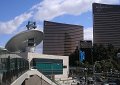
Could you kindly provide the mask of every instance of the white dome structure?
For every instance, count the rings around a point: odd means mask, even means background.
[[[41,40],[42,42],[43,36],[43,32],[40,31],[35,29],[34,27],[37,27],[35,25],[35,21],[34,23],[28,22],[28,26],[27,24],[26,26],[28,30],[22,32],[16,35],[8,41],[5,47],[8,51],[13,52],[23,52],[27,51],[34,52],[35,48],[39,43],[40,45]]]

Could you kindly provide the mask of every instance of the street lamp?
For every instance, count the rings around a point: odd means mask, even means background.
[[[87,83],[87,68],[84,68],[85,76],[85,83]]]

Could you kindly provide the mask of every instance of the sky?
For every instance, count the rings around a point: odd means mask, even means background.
[[[31,21],[35,21],[37,24],[37,28],[42,31],[43,31],[43,21],[46,20],[56,22],[71,24],[82,25],[84,28],[84,39],[87,40],[92,40],[93,38],[93,27],[92,10],[92,3],[97,2],[95,3],[112,4],[116,4],[120,5],[120,0],[1,0],[0,5],[0,47],[4,47],[7,42],[10,38],[14,36],[18,33],[24,30],[26,30],[26,28],[25,26],[29,20]],[[38,46],[37,50],[41,52],[42,50],[42,43]]]

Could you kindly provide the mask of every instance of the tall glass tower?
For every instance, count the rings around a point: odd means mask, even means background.
[[[120,5],[113,5],[103,4],[97,3],[93,3],[92,7],[93,5],[93,43],[105,45],[105,46],[109,44],[112,44],[114,47],[119,48],[120,48]]]
[[[74,52],[77,46],[79,46],[80,39],[81,40],[83,40],[83,26],[77,25],[67,24],[63,23],[59,23],[55,22],[45,21],[44,24],[44,32],[43,47],[43,53],[45,54],[60,55],[64,55],[68,56],[73,52]]]

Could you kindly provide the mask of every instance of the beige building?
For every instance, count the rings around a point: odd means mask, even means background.
[[[61,73],[54,75],[55,79],[57,79],[68,78],[69,70],[69,57],[68,56],[64,56],[52,55],[47,55],[36,53],[28,53],[28,57],[29,61],[33,61],[31,60],[35,58],[40,59],[47,59],[48,62],[50,59],[51,59],[55,61],[55,60],[58,61],[57,63],[60,61],[58,60],[62,60],[62,71],[61,69],[62,73],[63,74],[59,74]],[[57,64],[57,65],[58,65],[59,64]],[[53,67],[53,69],[54,69],[54,68]]]

